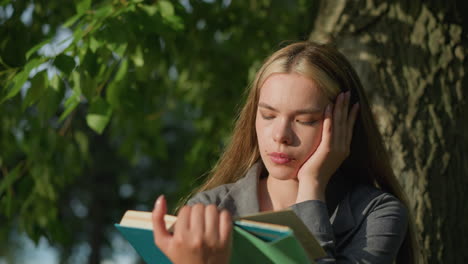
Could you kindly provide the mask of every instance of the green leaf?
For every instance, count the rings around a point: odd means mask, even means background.
[[[110,51],[111,49],[113,52],[121,57],[123,57],[127,48],[127,43],[110,43],[107,45]]]
[[[158,8],[159,6],[160,14],[165,18],[170,17],[174,15],[174,8],[171,2],[164,0],[162,0],[157,2]]]
[[[92,102],[86,118],[87,123],[89,127],[99,134],[103,134],[102,133],[110,120],[111,114],[112,114],[112,110],[109,104],[104,100],[100,97],[96,97]]]
[[[163,0],[157,3],[158,9],[159,7],[159,12],[165,23],[175,30],[182,30],[184,27],[183,23],[181,18],[176,15],[175,16],[174,8],[173,4],[169,1]]]
[[[91,0],[82,0],[76,4],[76,9],[78,14],[82,14],[86,12],[91,6]]]
[[[54,91],[58,92],[60,88],[61,81],[59,76],[56,74],[54,75],[53,76],[49,82],[50,86]]]
[[[82,66],[80,68],[84,69],[85,72],[89,73],[89,76],[93,77],[97,76],[99,72],[100,66],[98,63],[98,58],[96,54],[90,50],[86,50],[86,54],[80,59],[81,63]]]
[[[116,81],[121,81],[125,76],[128,72],[128,61],[129,60],[126,59],[122,60],[119,66],[119,68],[116,73],[113,80]]]
[[[0,57],[0,64],[6,68],[6,69],[10,69],[11,67],[8,66],[3,60],[1,56]]]
[[[64,93],[65,88],[64,87],[65,85],[56,74],[49,82],[48,87],[43,91],[43,95],[37,103],[37,107],[39,120],[43,123],[49,121],[49,119],[56,115],[59,108],[63,99]]]
[[[98,31],[102,28],[104,18],[103,20],[92,20],[90,24],[86,27],[86,33],[91,35]]]
[[[93,37],[90,37],[89,40],[89,47],[92,52],[95,53],[97,49],[98,49],[100,45],[103,45]]]
[[[144,58],[141,46],[139,44],[135,50],[134,54],[132,54],[131,58],[133,61],[135,65],[135,66],[140,67],[144,65]]]
[[[78,19],[80,19],[83,14],[81,13],[79,13],[75,15],[68,19],[62,26],[65,27],[69,27],[73,25]]]
[[[95,18],[99,19],[104,18],[112,14],[113,8],[112,4],[107,4],[103,6],[95,11],[94,16],[95,14]]]
[[[121,90],[121,86],[122,82],[127,75],[128,73],[128,61],[129,60],[126,59],[122,60],[112,82],[107,86],[106,93],[106,99],[109,104],[111,104],[114,109],[118,107],[120,104]]]
[[[50,173],[50,169],[47,167],[37,167],[35,168],[37,169],[32,172],[35,185],[34,184],[34,189],[37,194],[41,197],[43,197],[51,200],[55,200],[56,198],[56,193],[52,184],[52,181]]]
[[[85,33],[85,31],[80,27],[81,28],[76,28],[74,31],[72,37],[73,35],[73,43],[74,41],[73,45],[74,44],[78,42],[81,41]]]
[[[19,73],[13,78],[11,83],[6,86],[8,87],[12,82],[13,86],[8,93],[2,100],[0,103],[13,97],[20,91],[26,81],[27,81],[30,71],[40,65],[43,61],[43,59],[36,58],[27,63],[23,70]]]
[[[13,198],[12,189],[10,188],[7,189],[6,200],[5,213],[8,218],[10,218],[12,215],[12,210],[13,206],[12,205],[14,202]]]
[[[65,109],[63,113],[61,115],[59,119],[59,122],[61,122],[78,106],[80,102],[80,99],[81,93],[77,92],[74,90],[72,95],[65,101]]]
[[[47,85],[48,80],[47,76],[47,72],[48,71],[44,70],[35,75],[31,81],[31,87],[29,88],[25,98],[22,104],[23,111],[28,107],[38,100],[42,96],[43,92]]]
[[[71,78],[73,81],[73,87],[72,87],[75,93],[81,96],[82,92],[81,89],[81,76],[80,72],[76,71],[75,71],[71,74]]]
[[[55,58],[54,63],[55,66],[66,75],[69,75],[75,67],[75,60],[71,57],[64,54],[60,54]]]
[[[89,99],[93,98],[97,91],[97,86],[96,79],[95,79],[90,76],[85,72],[82,72],[80,75],[80,91],[81,89],[83,95],[88,99]]]
[[[25,56],[27,60],[29,59],[31,55],[32,55],[38,50],[44,46],[46,44],[50,43],[52,39],[53,38],[49,38],[45,40],[36,45],[27,51]]]
[[[158,10],[158,7],[154,5],[141,5],[140,8],[146,13],[150,16],[151,16],[155,15]]]
[[[6,85],[6,89],[9,89],[11,86],[11,88],[8,93],[2,100],[2,102],[15,96],[20,90],[28,78],[28,73],[23,70],[14,77],[11,82]]]
[[[7,189],[12,186],[13,183],[18,179],[20,175],[20,171],[22,167],[23,163],[21,163],[18,165],[11,171],[5,175],[3,177],[1,181],[0,182],[0,198],[3,199],[2,196],[6,189]]]
[[[75,131],[74,136],[75,141],[77,144],[81,154],[84,157],[88,157],[89,155],[89,140],[85,133],[81,131]]]
[[[172,27],[172,29],[179,31],[184,29],[184,25],[181,18],[177,16],[173,16],[166,18],[166,22]]]

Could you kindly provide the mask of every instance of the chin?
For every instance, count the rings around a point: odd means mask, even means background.
[[[296,168],[294,168],[282,165],[270,164],[266,167],[266,168],[269,174],[269,176],[276,178],[274,179],[282,180],[286,180],[297,179],[297,172]]]

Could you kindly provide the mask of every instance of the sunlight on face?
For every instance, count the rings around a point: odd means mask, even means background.
[[[319,88],[315,82],[298,74],[275,73],[268,77],[261,88],[256,118],[256,131],[260,154],[270,176],[280,179],[295,179],[300,167],[317,148],[320,142],[324,112],[329,101]]]

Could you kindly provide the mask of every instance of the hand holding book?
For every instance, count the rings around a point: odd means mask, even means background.
[[[198,204],[194,206],[184,206],[179,212],[173,234],[167,230],[164,218],[167,210],[167,206],[164,196],[160,196],[157,200],[152,215],[154,240],[159,249],[174,263],[228,263],[230,258],[232,222],[230,214],[225,210],[219,212],[215,205],[204,206],[203,204]]]
[[[219,212],[217,208],[213,205],[206,206],[201,204],[188,207],[179,212],[179,216],[165,215],[166,209],[166,201],[162,197],[157,204],[153,213],[128,210],[116,227],[148,264],[193,263],[229,263],[234,264],[257,263],[315,263],[316,259],[324,257],[325,253],[316,240],[304,224],[291,209],[271,212],[263,212],[238,218],[232,222],[228,213],[223,211]]]

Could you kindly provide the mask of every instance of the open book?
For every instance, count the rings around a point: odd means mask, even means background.
[[[234,220],[233,231],[233,246],[231,256],[231,263],[315,263],[316,259],[326,256],[325,252],[298,216],[291,209],[272,212],[265,212],[238,218]],[[144,260],[147,264],[172,263],[156,246],[153,239],[151,212],[145,212],[128,210],[124,215],[120,223],[115,225],[122,234],[132,245]],[[168,230],[172,230],[177,217],[169,215],[165,215],[164,219]]]

